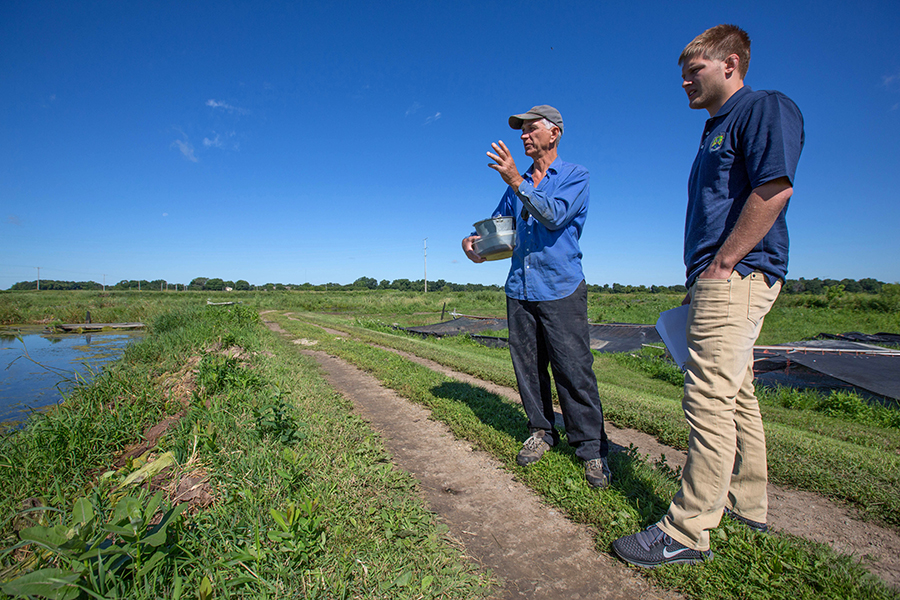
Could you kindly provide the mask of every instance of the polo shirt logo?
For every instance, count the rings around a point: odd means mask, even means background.
[[[711,143],[709,149],[710,153],[716,151],[722,147],[724,139],[724,134],[720,134],[714,138]]]

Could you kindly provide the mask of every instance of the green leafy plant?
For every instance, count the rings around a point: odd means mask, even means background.
[[[207,397],[236,390],[240,391],[249,390],[259,390],[263,384],[258,376],[248,370],[241,367],[238,361],[234,358],[216,355],[210,355],[203,359],[198,368],[198,383],[202,391],[201,396]]]
[[[307,564],[326,549],[326,534],[323,522],[325,517],[321,512],[321,502],[319,498],[305,498],[298,503],[289,503],[283,512],[275,509],[270,509],[270,513],[278,528],[266,532],[269,540],[276,543],[280,551],[287,553],[293,562],[301,564]]]
[[[128,495],[119,500],[106,516],[99,506],[101,500],[96,493],[92,499],[82,497],[75,501],[72,510],[54,525],[37,525],[23,529],[19,534],[22,541],[6,551],[11,553],[27,547],[33,552],[20,566],[34,569],[0,585],[4,594],[35,596],[56,599],[77,598],[83,591],[95,597],[108,595],[113,590],[121,590],[125,580],[139,580],[161,564],[173,562],[180,552],[177,543],[181,513],[188,505],[183,503],[168,509],[161,509],[162,492],[158,492],[147,501],[138,495]]]
[[[281,398],[280,391],[275,390],[272,401],[258,408],[254,408],[253,412],[260,435],[271,435],[284,444],[295,444],[306,438],[302,430],[303,424],[293,417],[293,407]]]

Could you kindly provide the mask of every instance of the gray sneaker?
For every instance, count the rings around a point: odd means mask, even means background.
[[[588,460],[584,462],[585,473],[585,477],[590,486],[596,488],[605,488],[609,485],[611,478],[611,472],[608,466],[606,457]]]
[[[768,533],[768,527],[766,523],[754,521],[741,516],[726,507],[724,510],[724,515],[734,520],[743,524],[754,531],[761,533]]]
[[[525,466],[536,462],[540,460],[542,456],[550,447],[544,440],[546,433],[542,430],[534,432],[523,444],[523,448],[519,452],[516,459],[518,465]]]
[[[632,535],[619,538],[612,543],[613,550],[621,559],[633,565],[652,568],[668,564],[691,564],[711,559],[713,555],[712,550],[700,551],[689,548],[674,540],[656,525],[652,525],[645,530]]]

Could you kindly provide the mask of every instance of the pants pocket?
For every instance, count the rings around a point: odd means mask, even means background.
[[[753,272],[745,278],[747,281],[746,291],[747,295],[747,319],[752,323],[754,327],[759,325],[770,309],[781,288],[781,282],[776,282],[773,286],[769,287],[764,274],[757,272]]]

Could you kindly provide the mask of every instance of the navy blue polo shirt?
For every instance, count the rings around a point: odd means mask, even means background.
[[[707,120],[699,150],[692,167],[688,185],[689,200],[686,214],[684,256],[688,288],[709,264],[733,228],[752,190],[772,180],[787,176],[793,186],[795,172],[804,142],[803,118],[797,106],[785,95],[776,91],[753,91],[746,85],[733,94],[714,117]],[[736,265],[735,270],[744,276],[756,270],[764,273],[770,285],[787,274],[789,239],[786,221],[787,204],[765,237]]]

